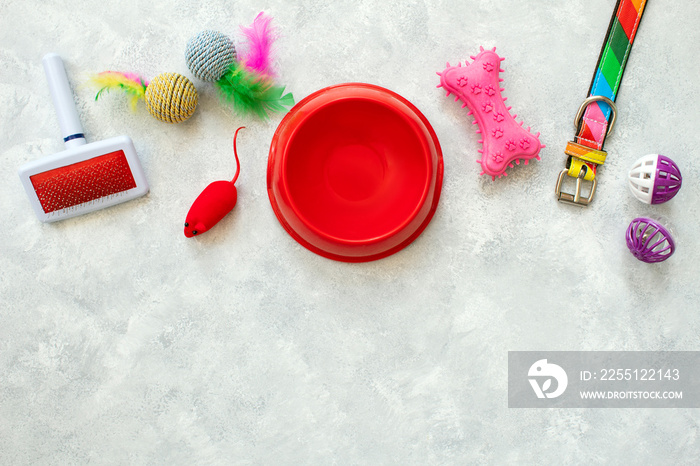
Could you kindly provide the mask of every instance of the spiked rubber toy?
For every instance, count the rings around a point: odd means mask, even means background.
[[[477,133],[481,135],[482,149],[478,150],[482,156],[478,161],[484,170],[480,173],[491,176],[493,180],[497,177],[507,176],[506,169],[523,161],[527,165],[532,158],[540,160],[539,153],[544,146],[539,141],[539,133],[533,135],[530,131],[530,127],[523,128],[523,122],[517,123],[514,115],[510,114],[511,107],[506,105],[501,93],[504,89],[499,86],[503,79],[498,76],[503,71],[499,65],[504,59],[495,54],[496,49],[486,50],[481,46],[479,55],[470,57],[473,61],[464,65],[451,66],[448,62],[444,71],[436,73],[440,76],[440,83],[437,87],[445,88],[448,96],[455,94],[455,101],[462,100],[462,108],[469,107],[469,115],[474,115],[475,119],[474,124],[478,125]]]

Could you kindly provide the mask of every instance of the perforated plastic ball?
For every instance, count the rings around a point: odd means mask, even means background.
[[[682,178],[679,168],[670,158],[659,154],[649,154],[637,160],[628,175],[629,186],[634,196],[641,201],[647,204],[659,204],[667,201],[674,197],[681,188]]]
[[[190,39],[186,46],[185,58],[188,67],[195,77],[202,80],[212,82],[218,81],[224,73],[230,64],[234,62],[236,58],[236,52],[234,44],[229,37],[217,31],[209,30],[205,30]]]
[[[670,231],[663,225],[659,222],[649,218],[642,217],[633,219],[628,228],[626,234],[626,238],[627,246],[635,257],[639,260],[648,263],[662,262],[669,258],[675,251],[675,244]]]
[[[145,93],[146,104],[149,111],[153,116],[162,121],[169,123],[178,123],[186,120],[191,117],[195,110],[198,102],[198,96],[197,91],[191,81],[184,76],[176,73],[162,73],[154,78],[147,87]]]

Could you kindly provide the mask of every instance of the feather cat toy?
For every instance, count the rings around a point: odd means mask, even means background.
[[[294,100],[291,93],[284,93],[284,86],[280,86],[275,83],[271,60],[274,37],[274,29],[271,24],[272,18],[260,12],[250,27],[240,27],[247,41],[245,50],[238,54],[234,45],[230,38],[219,32],[210,30],[202,31],[187,42],[185,56],[188,67],[195,77],[204,81],[213,82],[218,89],[223,101],[231,105],[234,111],[241,115],[253,114],[264,119],[268,117],[270,113],[286,111],[286,107],[294,106]]]
[[[149,112],[156,118],[167,123],[177,123],[187,120],[195,111],[198,101],[198,96],[196,88],[186,77],[176,73],[162,73],[155,77],[150,83],[135,73],[107,71],[92,77],[89,82],[100,88],[96,95],[95,100],[99,99],[105,91],[116,89],[121,90],[128,96],[132,110],[136,108],[138,100],[145,100]]]
[[[238,132],[245,127],[239,127],[234,134],[233,143],[233,147],[237,168],[234,177],[231,181],[215,181],[208,185],[196,199],[188,212],[184,226],[184,233],[187,238],[202,234],[212,228],[230,212],[235,207],[237,200],[237,191],[235,184],[240,172],[240,164],[237,152],[236,141]]]

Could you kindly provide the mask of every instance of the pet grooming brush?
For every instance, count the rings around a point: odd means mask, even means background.
[[[48,54],[43,59],[43,64],[65,144],[66,150],[23,165],[19,170],[19,176],[37,216],[42,222],[52,222],[80,215],[127,201],[146,194],[149,188],[131,139],[126,135],[87,144],[77,112],[63,62],[58,54]]]

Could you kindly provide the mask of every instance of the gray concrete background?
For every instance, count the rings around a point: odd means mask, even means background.
[[[615,1],[400,1],[337,3],[317,1],[212,2],[126,0],[119,2],[1,0],[0,5],[0,212],[0,463],[7,464],[502,464],[619,463],[698,464],[698,410],[591,409],[519,410],[507,408],[507,351],[512,350],[696,350],[699,346],[698,158],[700,9],[694,2],[650,1],[618,96],[619,124],[607,143],[608,162],[600,171],[597,198],[587,210],[557,204],[552,189],[564,162],[563,147],[573,135],[572,119],[587,90]],[[385,86],[409,99],[431,120],[444,151],[445,177],[441,201],[432,223],[410,247],[391,257],[367,264],[345,264],[318,257],[293,241],[276,221],[266,194],[267,150],[281,116],[266,122],[236,118],[220,105],[213,87],[196,80],[201,102],[191,121],[170,127],[151,118],[142,103],[134,114],[116,93],[94,103],[94,90],[82,85],[90,74],[108,69],[136,71],[150,78],[167,71],[189,75],[183,54],[188,38],[208,27],[233,35],[263,9],[273,16],[279,30],[277,70],[297,101],[321,87],[354,80]],[[147,198],[48,226],[37,222],[15,173],[19,165],[63,149],[41,62],[47,51],[63,55],[89,141],[125,134],[133,138],[152,188]],[[503,55],[505,94],[516,113],[543,135],[542,161],[510,170],[507,179],[479,178],[477,135],[465,110],[435,87],[445,63],[466,59],[483,45]],[[192,201],[209,182],[230,177],[235,169],[229,139],[242,123],[248,127],[238,140],[242,166],[238,206],[217,228],[191,241],[182,236],[182,223]],[[685,181],[680,194],[666,205],[649,207],[634,199],[625,185],[626,172],[637,158],[653,151],[670,156],[681,166]],[[679,250],[664,264],[642,265],[626,250],[624,232],[630,220],[641,215],[666,217],[674,229]]]

